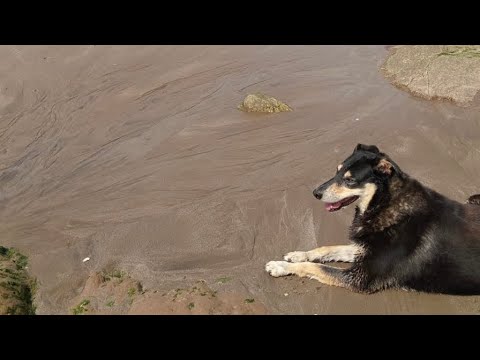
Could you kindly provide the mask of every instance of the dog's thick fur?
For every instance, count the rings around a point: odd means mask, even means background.
[[[344,287],[356,292],[370,293],[389,288],[398,288],[428,292],[455,294],[480,294],[480,205],[480,195],[472,195],[464,205],[448,198],[426,187],[406,174],[385,154],[376,147],[358,144],[352,155],[337,167],[337,173],[333,178],[314,190],[314,196],[325,201],[327,210],[334,211],[355,201],[357,205],[350,231],[351,245],[323,247],[309,251],[295,251],[284,256],[285,261],[272,261],[266,264],[266,271],[275,276],[295,275],[312,278],[326,284]],[[316,263],[333,262],[352,262],[351,268],[343,269]]]

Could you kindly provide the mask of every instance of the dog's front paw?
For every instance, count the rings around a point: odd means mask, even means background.
[[[275,277],[290,275],[291,273],[288,269],[290,265],[291,264],[285,261],[271,261],[266,264],[265,270],[272,276]]]
[[[296,251],[288,253],[284,256],[284,260],[285,260],[289,262],[307,262],[309,261],[307,252],[299,251]]]

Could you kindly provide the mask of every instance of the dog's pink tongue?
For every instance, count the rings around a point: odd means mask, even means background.
[[[326,202],[325,207],[327,211],[332,211],[338,209],[341,205],[341,201],[333,203],[327,203]]]

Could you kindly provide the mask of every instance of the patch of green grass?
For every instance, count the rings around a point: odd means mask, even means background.
[[[187,291],[184,289],[179,288],[175,289],[175,295],[174,293],[172,301],[176,301],[177,297],[178,299],[178,296],[182,294],[182,292]]]
[[[136,295],[137,290],[136,289],[132,287],[133,288],[129,288],[128,291],[128,296],[130,297],[134,297],[132,296]]]
[[[22,254],[15,248],[10,248],[8,249],[4,247],[0,247],[0,255],[6,256],[9,259],[16,264],[16,266],[17,270],[21,270],[25,269],[28,264],[28,257]]]
[[[81,315],[88,311],[88,310],[87,306],[90,304],[90,300],[86,299],[82,300],[77,306],[72,309],[72,313],[75,315]]]
[[[110,281],[116,279],[120,280],[120,282],[124,280],[127,275],[127,273],[123,271],[116,269],[109,271],[105,271],[102,273],[103,279],[103,281]]]
[[[35,293],[37,288],[37,284],[36,280],[31,280],[25,284],[21,284],[16,295],[22,304],[16,307],[16,314],[35,315],[36,309],[35,305],[33,303]]]
[[[28,262],[28,258],[13,248],[7,248],[0,245],[0,265],[2,269],[1,277],[3,280],[0,285],[7,292],[2,294],[2,298],[12,300],[12,305],[7,308],[6,313],[13,315],[34,315],[36,310],[34,303],[34,299],[37,286],[36,280],[30,277],[26,269]]]
[[[226,277],[221,277],[217,279],[216,280],[217,283],[221,283],[224,284],[232,280],[232,279],[233,278],[229,277],[224,276]]]
[[[107,302],[106,305],[108,307],[113,307],[115,305],[115,301],[113,300],[111,300]]]
[[[480,57],[480,48],[476,47],[468,46],[460,46],[448,49],[447,49],[438,54],[438,56],[449,56],[468,57]]]
[[[17,270],[25,269],[27,267],[28,263],[28,258],[26,256],[22,255],[20,255],[16,261]]]
[[[195,306],[196,305],[192,302],[190,303],[189,303],[187,307],[188,307],[189,310],[192,310]]]
[[[249,303],[254,303],[255,300],[252,298],[247,298],[249,299],[245,299],[244,302],[248,304]]]
[[[0,247],[0,255],[3,256],[7,256],[8,251],[9,249],[5,247],[1,246]]]

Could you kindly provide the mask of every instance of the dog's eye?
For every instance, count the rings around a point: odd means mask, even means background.
[[[345,183],[349,186],[353,186],[357,184],[356,180],[352,178],[347,178],[346,180],[345,178]]]

